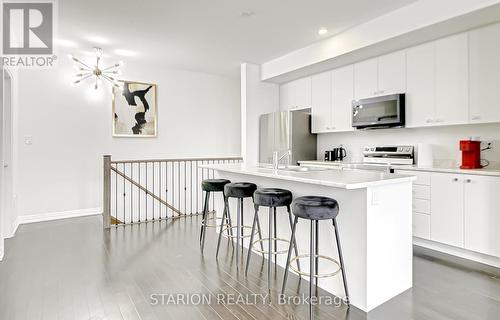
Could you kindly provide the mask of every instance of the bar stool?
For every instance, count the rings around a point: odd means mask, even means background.
[[[290,208],[292,201],[292,194],[289,190],[274,188],[263,188],[255,191],[254,196],[254,201],[255,211],[250,240],[250,245],[247,257],[245,274],[247,274],[250,262],[251,254],[253,246],[259,242],[261,246],[261,250],[255,249],[260,253],[268,255],[268,271],[267,269],[268,290],[271,291],[271,275],[272,255],[274,255],[276,265],[277,260],[277,255],[287,253],[287,250],[278,251],[278,241],[289,243],[288,239],[278,238],[277,233],[276,213],[278,207],[286,207],[287,209],[290,227],[292,230],[292,218]],[[262,238],[254,242],[254,230],[259,221],[258,215],[260,206],[269,207],[268,228],[268,238]],[[264,241],[268,241],[268,248],[266,252],[262,247]],[[295,239],[292,239],[296,255],[298,255]],[[300,270],[300,265],[298,260],[296,260],[298,269]],[[274,252],[272,247],[274,241]]]
[[[222,218],[214,217],[215,223],[210,225],[208,222],[208,210],[209,204],[210,194],[214,192],[224,192],[224,186],[232,181],[225,179],[207,179],[202,181],[201,185],[204,192],[205,190],[205,196],[203,210],[202,220],[201,224],[200,239],[201,251],[203,254],[205,241],[206,229],[210,227],[217,227],[217,220],[222,219],[221,225],[224,225],[224,214]],[[226,217],[226,221],[225,223],[230,225],[230,221]]]
[[[236,183],[229,183],[224,186],[224,196],[225,208],[223,214],[223,222],[227,215],[228,222],[231,222],[229,203],[229,198],[236,198],[238,203],[237,208],[237,222],[236,226],[230,226],[225,229],[236,229],[236,236],[231,232],[230,238],[236,238],[236,262],[237,270],[239,270],[239,259],[240,243],[242,252],[243,250],[243,239],[251,236],[249,235],[244,235],[243,230],[252,228],[249,226],[245,226],[243,218],[243,200],[246,198],[253,198],[254,193],[257,188],[256,184],[245,182],[238,182]],[[223,226],[221,224],[217,247],[216,256],[217,258],[220,247],[221,237],[224,230]],[[259,237],[260,235],[260,226],[258,226]]]
[[[309,296],[312,297],[313,291],[313,279],[317,290],[317,279],[321,278],[334,276],[340,272],[342,273],[343,283],[347,301],[349,296],[339,235],[336,219],[339,212],[339,207],[337,201],[328,197],[314,196],[298,197],[293,203],[293,213],[295,216],[285,270],[282,289],[282,294],[284,294],[289,270],[289,267],[300,275],[305,275],[309,276]],[[332,220],[333,223],[340,263],[333,258],[318,254],[319,220]],[[295,239],[296,226],[299,218],[310,220],[310,253],[296,256],[291,260],[292,243]],[[335,272],[320,274],[318,273],[319,258],[328,260],[339,266]],[[290,266],[291,262],[302,258],[309,258],[310,268],[310,273],[301,272]],[[311,302],[309,306],[310,319],[313,319],[313,310]]]

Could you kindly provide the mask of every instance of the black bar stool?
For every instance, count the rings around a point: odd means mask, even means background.
[[[232,233],[228,236],[231,238],[236,238],[236,259],[237,270],[239,270],[239,258],[240,244],[243,252],[243,239],[249,237],[249,235],[244,235],[243,230],[252,228],[244,225],[243,214],[243,200],[246,198],[253,198],[254,193],[257,188],[256,184],[245,182],[238,182],[236,183],[229,183],[224,186],[224,198],[225,206],[223,214],[223,222],[227,216],[228,222],[231,222],[229,203],[229,198],[236,198],[238,203],[237,208],[237,225],[226,227],[231,230],[235,228],[236,230],[236,236]],[[224,230],[223,226],[221,224],[217,247],[216,256],[217,258],[218,256],[222,234]],[[258,230],[260,237],[260,227],[259,225]]]
[[[300,275],[309,275],[309,296],[312,297],[313,293],[313,279],[317,290],[318,278],[331,277],[341,272],[342,274],[344,288],[347,300],[349,296],[339,235],[336,219],[339,211],[339,207],[337,201],[328,197],[312,196],[298,197],[293,203],[293,213],[295,216],[292,232],[283,282],[282,291],[284,295],[289,269],[289,267]],[[319,220],[332,220],[333,223],[340,263],[333,258],[318,254]],[[310,220],[310,254],[299,255],[291,259],[292,244],[295,239],[296,226],[299,218]],[[319,258],[331,261],[338,266],[338,270],[330,273],[318,274]],[[310,273],[305,273],[294,269],[290,265],[293,260],[297,260],[303,258],[309,258],[310,266]],[[309,306],[310,319],[313,319],[313,308],[311,302]]]
[[[217,220],[220,220],[215,216],[214,220],[215,224],[208,224],[208,211],[210,195],[213,192],[224,192],[224,186],[232,181],[224,179],[207,179],[202,181],[201,185],[202,189],[205,193],[205,198],[204,202],[202,220],[201,224],[200,239],[201,250],[203,254],[205,241],[206,229],[209,227],[217,227]],[[224,225],[224,214],[222,218],[221,225]],[[225,223],[230,225],[229,219],[225,219],[226,221]]]
[[[277,233],[276,213],[278,207],[286,207],[287,209],[290,227],[292,230],[292,218],[290,208],[292,201],[292,194],[289,190],[274,188],[263,188],[255,191],[254,196],[254,201],[255,211],[250,240],[250,245],[247,258],[245,274],[247,274],[249,266],[252,249],[256,243],[260,243],[261,247],[261,250],[255,250],[263,254],[268,254],[268,271],[267,269],[268,290],[271,291],[271,275],[272,255],[274,255],[275,265],[277,261],[277,255],[287,253],[287,250],[279,251],[278,248],[278,241],[289,243],[287,239],[278,238]],[[254,232],[256,225],[259,225],[259,220],[258,215],[260,206],[269,207],[268,228],[268,237],[254,241]],[[264,241],[268,241],[268,250],[264,251],[262,244]],[[298,255],[295,239],[292,239],[296,255]],[[296,262],[299,270],[300,270],[300,265],[298,259]],[[274,244],[274,252],[272,246],[273,242]]]

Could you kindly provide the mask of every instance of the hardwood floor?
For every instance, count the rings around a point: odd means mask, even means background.
[[[93,216],[20,226],[15,238],[6,241],[6,253],[4,261],[0,263],[0,320],[35,319],[109,319],[183,319],[308,319],[308,305],[280,305],[274,298],[272,303],[218,303],[190,305],[153,304],[152,294],[192,294],[193,298],[200,294],[224,298],[266,293],[265,266],[261,257],[254,255],[247,278],[242,271],[237,275],[228,241],[223,242],[219,259],[215,259],[215,230],[208,230],[205,255],[201,256],[198,244],[199,217],[128,226],[103,232],[100,216]],[[475,265],[462,266],[458,260],[440,259],[447,256],[429,256],[429,252],[418,249],[414,259],[414,288],[396,297],[368,314],[352,308],[321,305],[314,311],[318,319],[373,319],[377,320],[398,319],[500,319],[500,272],[493,268],[476,269]],[[288,295],[308,292],[308,283],[293,276],[289,280]],[[283,270],[278,268],[273,288],[279,288]]]

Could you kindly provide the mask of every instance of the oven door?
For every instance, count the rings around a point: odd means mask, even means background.
[[[354,128],[385,127],[404,126],[404,94],[396,94],[394,95],[384,96],[358,100],[353,101],[352,106],[352,124]]]

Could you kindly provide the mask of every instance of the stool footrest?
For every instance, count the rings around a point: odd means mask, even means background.
[[[254,248],[255,244],[267,241],[278,241],[284,243],[290,243],[290,241],[286,239],[280,238],[264,238],[257,240],[252,243],[251,248],[257,252],[261,253],[268,254],[269,252],[265,250],[261,250],[256,248]],[[271,254],[284,254],[288,253],[288,249],[286,249],[282,250],[272,251]]]
[[[227,227],[223,229],[223,232],[229,229],[234,229],[241,228],[244,230],[250,230],[253,228],[250,226],[239,226],[241,227],[235,226],[231,226],[233,227]],[[232,235],[230,234],[226,236],[229,238],[237,238],[236,232],[235,231]],[[250,238],[251,237],[250,233],[249,235],[240,235],[241,240],[242,239],[246,238]],[[254,233],[255,234],[259,231],[255,230]]]
[[[312,255],[316,258],[317,258],[329,261],[336,265],[338,269],[333,272],[327,273],[319,273],[313,276],[316,278],[323,278],[332,277],[338,274],[341,270],[340,264],[338,261],[331,257],[323,255]],[[304,258],[309,258],[312,256],[309,254],[304,254],[293,257],[290,261],[289,269],[290,268],[291,269],[298,274],[302,276],[310,276],[310,273],[300,271],[293,267],[292,264],[295,260],[306,259]]]
[[[204,220],[201,221],[201,225],[204,226],[208,227],[206,228],[211,228],[220,227],[221,224],[217,224],[217,221],[222,220],[222,217],[212,217],[212,218],[205,219],[209,221],[215,221],[215,223],[213,224],[205,224],[205,220]],[[228,224],[226,223],[222,224],[225,226],[228,226]]]

